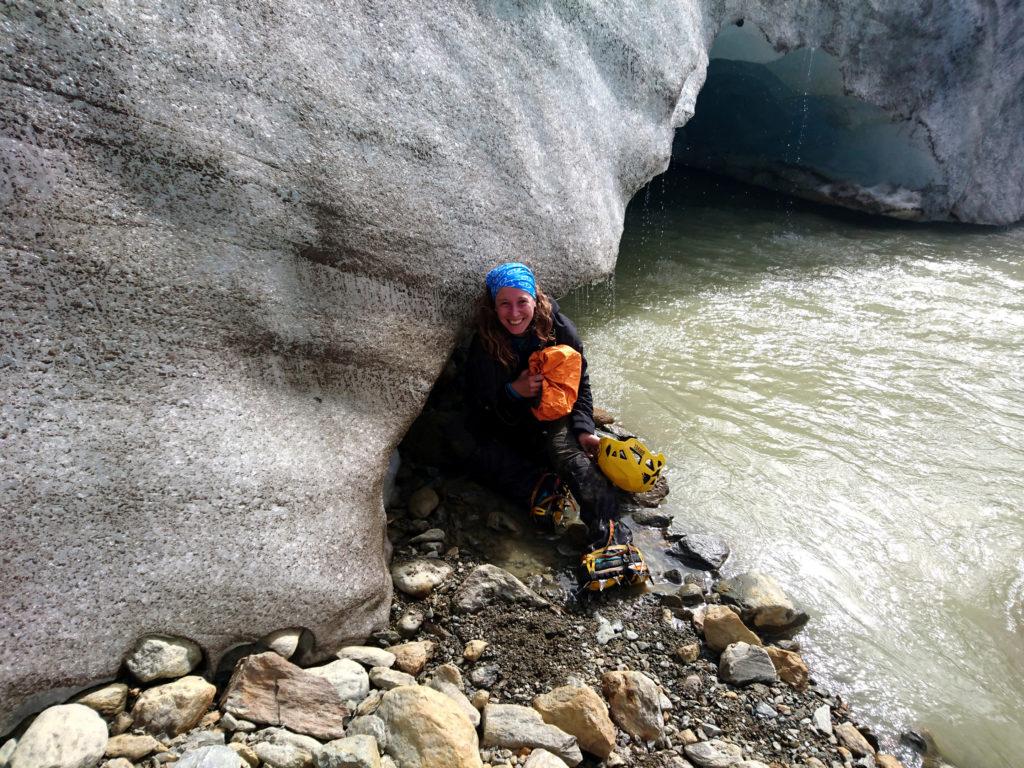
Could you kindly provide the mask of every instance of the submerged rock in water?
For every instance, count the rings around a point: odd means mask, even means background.
[[[674,546],[668,552],[686,564],[694,567],[716,571],[724,564],[730,555],[730,548],[724,538],[715,535],[687,533],[682,535]]]

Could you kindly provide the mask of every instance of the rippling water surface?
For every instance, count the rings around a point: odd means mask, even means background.
[[[597,401],[608,407],[671,462],[669,509],[701,531],[725,534],[735,550],[726,573],[756,567],[775,575],[813,617],[801,640],[814,674],[850,698],[862,719],[878,727],[891,749],[901,728],[928,726],[948,758],[962,768],[1007,768],[1024,765],[1024,231],[908,225],[834,213],[694,176],[657,180],[631,204],[615,280],[570,295],[562,304],[584,333]]]

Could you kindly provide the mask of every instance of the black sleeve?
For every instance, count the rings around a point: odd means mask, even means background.
[[[582,343],[575,325],[566,317],[559,312],[554,314],[556,339],[561,344],[566,344],[577,350],[582,357],[581,375],[577,399],[569,418],[572,429],[576,434],[585,433],[593,434],[595,430],[595,423],[593,417],[593,402],[588,373],[588,366]]]
[[[524,410],[528,409],[529,401],[518,400],[509,395],[505,386],[510,378],[504,367],[496,360],[488,355],[477,337],[473,337],[465,365],[464,390],[464,400],[475,414],[487,421],[496,420],[501,423],[512,425],[517,423],[522,419]]]

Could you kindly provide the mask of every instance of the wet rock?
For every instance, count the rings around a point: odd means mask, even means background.
[[[363,735],[373,737],[377,745],[383,749],[387,743],[387,731],[382,720],[374,714],[372,715],[365,715],[354,718],[350,721],[346,729],[347,736]]]
[[[750,571],[731,578],[719,581],[714,588],[724,601],[738,606],[741,610],[741,617],[746,625],[762,635],[770,637],[793,635],[808,622],[808,615],[797,609],[776,581],[770,577],[757,571]]]
[[[393,666],[395,662],[395,655],[389,651],[371,646],[347,646],[338,651],[335,655],[340,659],[350,659],[359,663],[368,668],[377,667],[383,667],[388,668]]]
[[[381,768],[381,762],[378,750],[378,745],[373,736],[356,734],[342,739],[329,742],[322,750],[317,762],[317,768]]]
[[[398,670],[417,677],[434,654],[436,645],[433,641],[425,640],[409,642],[389,647],[387,650],[395,656],[394,668]]]
[[[631,515],[633,522],[639,525],[661,528],[666,528],[672,523],[672,517],[669,513],[654,509],[643,509],[635,512]]]
[[[771,659],[779,678],[797,690],[806,690],[808,683],[809,671],[805,662],[799,654],[779,648],[769,646],[765,649]]]
[[[664,725],[660,704],[661,694],[656,683],[641,672],[631,671],[614,671],[604,673],[602,680],[603,693],[609,704],[611,716],[615,723],[630,735],[643,741],[654,741],[662,736]]]
[[[39,714],[18,741],[10,757],[9,768],[94,768],[103,756],[107,742],[107,726],[98,713],[90,708],[80,704],[66,704],[50,707]]]
[[[392,566],[391,573],[395,588],[407,595],[419,599],[425,598],[439,585],[449,578],[453,572],[451,566],[437,559],[428,559],[420,558],[397,563]]]
[[[686,583],[676,593],[680,600],[683,606],[695,606],[704,603],[705,599],[703,591],[698,584]]]
[[[661,576],[666,581],[673,584],[679,585],[683,585],[683,573],[678,569],[674,568],[669,570],[662,572]]]
[[[73,699],[73,703],[81,704],[94,710],[104,717],[113,718],[125,710],[128,690],[128,685],[121,683],[113,683],[79,695]]]
[[[470,663],[476,663],[480,658],[488,646],[486,641],[478,639],[474,639],[467,642],[464,648],[463,658]]]
[[[437,493],[433,488],[426,486],[413,493],[409,500],[408,505],[409,514],[414,518],[419,519],[424,519],[434,512],[440,504],[440,499]]]
[[[716,653],[720,653],[733,643],[743,642],[753,645],[762,645],[761,640],[750,630],[743,623],[739,616],[727,606],[710,605],[705,612],[703,622],[703,631],[707,645]]]
[[[441,693],[422,686],[403,686],[384,693],[378,714],[387,731],[387,752],[399,766],[418,766],[422,768],[481,768],[478,736],[475,728],[457,705]]]
[[[348,708],[353,708],[368,695],[370,688],[368,673],[362,665],[352,659],[340,659],[322,666],[307,668],[306,672],[322,677],[333,685],[340,699]]]
[[[109,758],[123,757],[133,762],[137,762],[146,756],[158,750],[164,750],[165,746],[161,742],[149,735],[136,735],[122,734],[110,738],[106,744],[105,756]]]
[[[375,688],[386,691],[402,686],[413,686],[418,685],[415,677],[395,669],[376,667],[370,670],[369,677],[371,683]]]
[[[203,747],[187,752],[174,764],[174,768],[245,768],[246,764],[240,754],[229,747],[220,745]]]
[[[654,508],[658,507],[661,503],[669,494],[669,487],[667,479],[664,475],[660,475],[653,486],[650,490],[644,492],[632,494],[632,500],[637,504],[643,507]]]
[[[490,604],[497,602],[512,604],[520,604],[535,608],[548,607],[548,602],[524,585],[518,578],[497,566],[486,564],[477,567],[469,574],[454,597],[454,607],[460,612],[473,614]]]
[[[523,748],[543,748],[555,754],[570,766],[577,766],[582,760],[582,754],[575,737],[556,727],[545,723],[540,713],[531,708],[512,704],[489,704],[484,708],[481,741],[484,746],[517,750]]]
[[[567,685],[555,689],[546,694],[535,697],[532,702],[533,708],[539,712],[544,722],[557,727],[576,738],[581,749],[602,759],[608,758],[615,746],[615,728],[610,718],[607,705],[591,687],[580,685]]]
[[[719,667],[719,677],[726,683],[741,686],[757,683],[771,684],[778,681],[778,677],[771,659],[763,648],[743,642],[737,642],[726,648],[722,654]]]
[[[158,679],[179,678],[189,674],[202,660],[202,652],[197,644],[188,639],[163,635],[149,635],[140,638],[126,660],[126,664],[130,672],[143,683]]]
[[[414,608],[408,608],[397,623],[397,631],[404,637],[412,637],[420,630],[425,620],[425,614],[421,610]]]
[[[847,748],[855,756],[859,757],[874,756],[876,751],[860,731],[850,721],[845,721],[833,727],[834,733],[839,743]]]
[[[544,749],[534,749],[523,764],[523,768],[566,768],[566,763],[554,754]]]
[[[173,737],[183,733],[196,726],[208,710],[216,694],[216,688],[201,677],[195,676],[187,676],[173,682],[148,689],[141,694],[133,707],[132,714],[134,726],[158,737],[164,736]]]
[[[334,686],[324,678],[301,669],[273,652],[245,657],[238,665],[222,698],[221,708],[238,717],[258,723],[282,726],[300,734],[306,734],[322,739],[340,738],[344,734],[343,721],[349,710],[343,704]]]
[[[743,760],[743,750],[739,745],[723,740],[713,739],[708,741],[687,745],[684,749],[686,757],[698,768],[730,768]]]
[[[267,647],[280,655],[284,658],[289,659],[296,653],[301,636],[301,630],[294,628],[286,628],[270,633],[262,639],[262,643]]]
[[[682,536],[668,552],[679,559],[685,564],[694,567],[716,571],[724,564],[730,555],[730,549],[725,539],[719,536],[705,534],[687,533]]]

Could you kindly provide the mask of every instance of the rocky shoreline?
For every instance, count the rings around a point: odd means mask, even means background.
[[[23,723],[0,748],[0,768],[157,768],[174,762],[182,768],[406,768],[621,766],[648,768],[897,768],[899,760],[878,750],[877,739],[854,723],[844,701],[815,685],[791,636],[807,620],[770,578],[753,572],[717,582],[700,572],[666,574],[680,584],[663,593],[617,590],[587,599],[571,598],[567,572],[546,568],[523,579],[486,561],[487,545],[533,536],[501,501],[464,479],[442,479],[437,469],[406,467],[400,477],[398,503],[389,509],[389,535],[395,548],[392,570],[395,587],[390,626],[361,645],[339,649],[334,659],[303,668],[288,659],[304,659],[308,640],[299,629],[275,632],[237,654],[228,681],[209,671],[217,686],[198,674],[203,651],[185,638],[143,637],[125,662],[123,679],[82,694]],[[722,542],[679,536],[700,556],[713,557]],[[664,515],[636,513],[647,524],[668,525]],[[538,537],[539,545],[570,552],[550,535]]]

